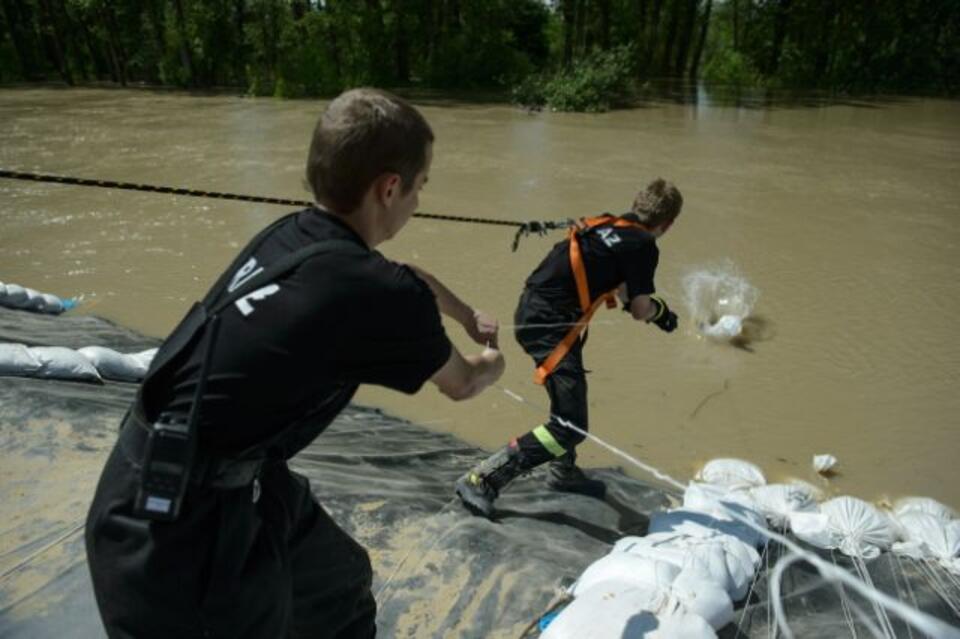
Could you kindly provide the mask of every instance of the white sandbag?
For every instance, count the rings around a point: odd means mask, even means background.
[[[895,505],[894,512],[897,517],[901,516],[909,512],[920,512],[932,515],[942,520],[947,522],[958,517],[957,512],[951,508],[934,499],[922,497],[907,497],[897,501]]]
[[[622,538],[615,543],[610,554],[619,552],[670,563],[674,565],[679,569],[683,567],[689,544],[687,536],[673,533],[650,533],[643,537],[630,536]]]
[[[24,344],[4,343],[0,343],[0,375],[25,376],[33,376],[41,369],[41,363],[30,351]]]
[[[724,590],[733,601],[740,601],[746,596],[755,573],[754,563],[751,557],[746,557],[730,550],[736,550],[737,546],[728,546],[721,543],[705,543],[690,547],[680,575],[693,582],[711,582]],[[739,543],[741,550],[749,547]]]
[[[41,296],[43,303],[40,310],[46,313],[54,314],[58,314],[66,310],[66,306],[63,300],[56,296],[48,293],[43,293]]]
[[[765,543],[764,534],[740,521],[745,519],[762,530],[767,530],[767,521],[761,513],[758,505],[754,503],[747,492],[733,491],[723,487],[690,482],[683,496],[683,508],[671,511],[675,513],[687,513],[664,519],[662,513],[656,513],[652,519],[657,520],[656,528],[651,520],[650,532],[668,532],[672,530],[697,535],[690,525],[697,525],[733,536],[747,544],[757,547]],[[674,528],[683,525],[686,520],[690,524],[681,529]]]
[[[716,634],[705,619],[695,614],[684,614],[684,615],[659,617],[660,624],[651,632],[643,634],[636,634],[624,635],[624,637],[642,637],[648,639],[675,639],[679,638],[690,639],[716,639]]]
[[[745,488],[763,485],[767,483],[762,471],[755,465],[745,461],[736,459],[716,459],[709,462],[701,469],[696,478],[706,483],[725,486],[732,488]]]
[[[701,531],[700,535],[696,536],[674,533],[651,533],[644,537],[626,537],[617,542],[611,552],[625,553],[672,564],[702,582],[710,581],[722,589],[734,600],[738,600],[744,596],[760,562],[760,556],[754,548],[729,535]]]
[[[660,533],[706,539],[719,534],[729,535],[751,546],[755,546],[758,535],[742,523],[720,518],[704,512],[681,509],[664,512],[654,513],[649,524],[648,531],[653,534]]]
[[[714,639],[716,635],[706,620],[694,614],[659,616],[652,611],[662,608],[668,600],[667,594],[652,587],[640,587],[609,581],[597,585],[579,595],[553,620],[542,634],[542,639],[673,639],[679,637],[694,639]]]
[[[814,455],[812,462],[813,467],[815,471],[821,474],[827,473],[832,470],[837,463],[838,459],[834,456],[829,454],[823,454],[819,455]]]
[[[142,380],[146,373],[149,364],[144,362],[142,357],[131,354],[123,354],[112,349],[100,346],[87,346],[77,351],[95,366],[102,377],[109,379],[134,382]]]
[[[29,287],[25,287],[25,290],[27,297],[26,301],[21,306],[24,310],[28,310],[38,312],[42,310],[45,303],[41,293]]]
[[[819,513],[798,512],[790,514],[790,523],[793,533],[802,540],[815,546],[826,549],[837,549],[850,556],[871,559],[877,557],[882,550],[889,550],[895,539],[894,531],[886,515],[868,503],[852,497],[845,496],[830,500],[821,505]]]
[[[818,548],[825,549],[835,549],[838,542],[830,526],[830,519],[828,515],[820,512],[797,512],[789,514],[789,526],[792,533],[799,539]]]
[[[801,484],[771,484],[750,489],[749,494],[760,511],[772,525],[778,528],[784,528],[789,525],[789,517],[792,512],[815,512],[818,508],[815,492],[808,486]]]
[[[669,563],[626,553],[613,552],[591,563],[569,590],[575,597],[604,581],[616,581],[632,586],[650,586],[662,590],[666,590],[680,571],[679,567]]]
[[[899,524],[904,536],[904,541],[892,545],[893,552],[921,559],[935,559],[941,561],[950,568],[960,556],[960,519],[947,522],[934,515],[918,511],[909,511],[897,517]]]
[[[733,489],[725,486],[705,483],[690,482],[684,493],[683,508],[689,510],[698,510],[711,514],[716,514],[725,519],[731,519],[731,513],[735,513],[745,517],[763,528],[767,527],[759,505],[753,498],[749,488]]]
[[[670,602],[667,607],[679,611],[684,614],[691,613],[703,618],[714,630],[718,630],[726,626],[734,620],[734,609],[731,597],[725,590],[714,582],[695,579],[694,575],[688,572],[677,577],[670,586]]]
[[[54,295],[40,292],[33,289],[14,284],[0,284],[0,306],[4,306],[24,310],[53,314],[58,314],[75,306],[76,300],[64,300]]]
[[[82,355],[76,351],[63,347],[32,347],[29,352],[39,361],[41,366],[34,376],[64,379],[103,382],[96,368]]]
[[[696,614],[704,618],[715,629],[720,629],[729,623],[733,616],[733,600],[722,585],[728,582],[728,572],[724,566],[723,575],[710,579],[704,579],[702,574],[696,574],[689,571],[681,578],[680,570],[695,550],[690,548],[704,542],[667,535],[653,535],[646,537],[625,537],[618,540],[610,554],[632,555],[649,559],[661,563],[669,563],[675,567],[678,573],[669,585],[668,594],[673,605],[668,604],[665,610],[674,611],[679,610]],[[749,570],[754,570],[756,565],[748,561]],[[739,543],[746,555],[749,551],[745,545]],[[756,560],[759,564],[759,555]]]
[[[743,318],[730,314],[719,317],[715,322],[711,323],[706,321],[699,324],[699,329],[702,334],[713,339],[722,340],[731,339],[741,334],[743,327]]]
[[[14,284],[6,284],[3,291],[0,294],[0,304],[13,308],[21,308],[28,303],[29,295],[24,287]]]
[[[146,370],[149,370],[150,365],[158,352],[158,348],[152,348],[136,353],[129,354],[130,356],[136,358]]]

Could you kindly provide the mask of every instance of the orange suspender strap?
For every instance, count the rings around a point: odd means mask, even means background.
[[[539,367],[535,370],[534,377],[535,383],[542,385],[560,362],[568,353],[580,336],[581,332],[586,329],[588,324],[594,313],[602,303],[609,300],[609,294],[605,294],[596,301],[570,330]]]
[[[585,314],[590,310],[591,306],[587,277],[577,236],[577,227],[571,227],[569,233],[569,255],[571,267],[576,285],[581,311]]]
[[[583,315],[569,331],[539,367],[534,372],[534,382],[542,385],[560,362],[568,353],[588,325],[593,315],[602,302],[610,309],[616,306],[615,289],[604,294],[591,304],[587,277],[576,232],[597,226],[607,224],[617,227],[637,227],[647,230],[645,226],[620,218],[612,218],[612,215],[583,219],[582,223],[570,228],[569,237],[569,250],[571,267],[575,281],[580,305]]]

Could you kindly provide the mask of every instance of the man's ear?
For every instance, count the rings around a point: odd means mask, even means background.
[[[375,180],[374,185],[375,192],[378,202],[382,204],[386,207],[390,206],[396,198],[400,196],[401,192],[402,181],[399,175],[395,173],[383,173]]]

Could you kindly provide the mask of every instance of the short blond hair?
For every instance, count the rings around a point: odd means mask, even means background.
[[[682,209],[683,199],[678,189],[672,183],[658,177],[636,195],[630,212],[637,216],[640,222],[651,227],[655,227],[671,222],[676,219]]]

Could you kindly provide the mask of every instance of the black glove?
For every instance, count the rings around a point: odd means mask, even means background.
[[[669,333],[676,329],[678,322],[678,318],[676,314],[670,310],[665,301],[657,296],[650,296],[650,299],[656,307],[656,312],[647,322],[656,324],[662,330]]]

